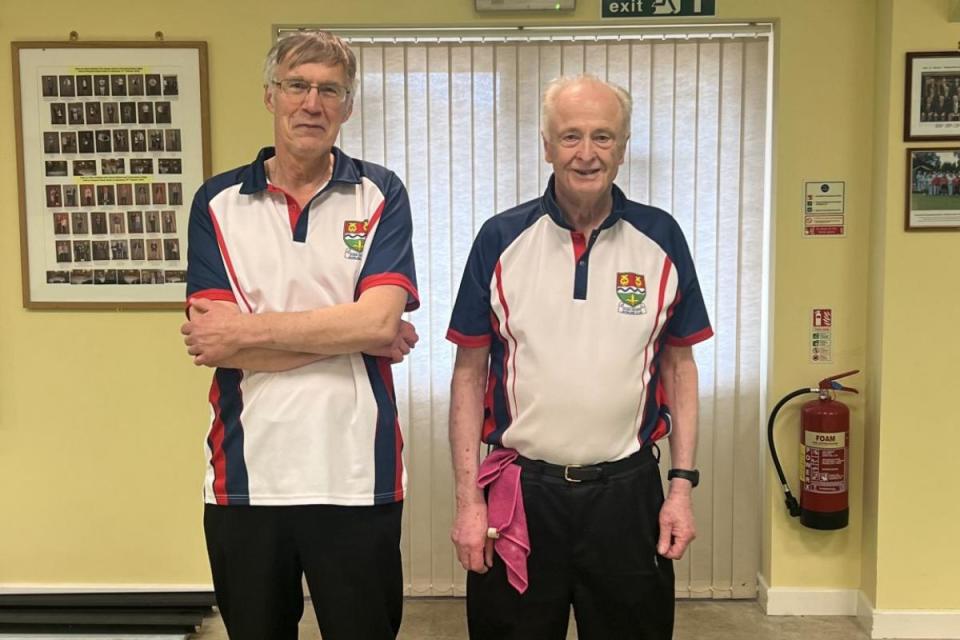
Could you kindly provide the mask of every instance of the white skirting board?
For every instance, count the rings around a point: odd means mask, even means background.
[[[827,589],[792,587],[769,587],[762,576],[758,575],[759,601],[767,615],[829,615],[856,616],[860,624],[874,640],[889,639],[912,640],[960,640],[960,610],[877,610],[861,591],[854,589]]]
[[[181,633],[173,635],[125,635],[99,634],[89,635],[82,633],[64,633],[57,635],[52,635],[31,633],[24,635],[0,633],[0,640],[187,640],[187,636]]]
[[[99,583],[93,584],[79,583],[46,584],[38,583],[0,583],[0,595],[51,594],[96,593],[127,593],[150,592],[213,592],[212,583],[200,584],[107,584]]]

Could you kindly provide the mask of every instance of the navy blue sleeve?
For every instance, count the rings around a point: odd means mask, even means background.
[[[666,329],[666,343],[675,346],[689,346],[710,338],[713,334],[690,251],[679,225],[674,223],[674,227],[671,240],[671,257],[677,270],[678,282],[677,294]]]
[[[488,221],[483,226],[475,239],[466,263],[446,336],[448,340],[460,346],[476,348],[489,346],[492,340],[493,332],[491,321],[490,288],[499,253],[493,245],[492,222]]]
[[[374,233],[358,282],[356,293],[357,299],[365,291],[375,286],[392,285],[404,288],[408,295],[405,311],[416,310],[420,304],[417,286],[415,265],[412,242],[412,219],[408,195],[400,179],[390,172],[383,189],[384,201],[367,223]]]
[[[237,302],[230,283],[219,246],[216,224],[210,211],[205,186],[201,186],[195,195],[192,203],[188,226],[187,305],[194,297]]]

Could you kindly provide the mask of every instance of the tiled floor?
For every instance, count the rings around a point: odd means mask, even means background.
[[[807,640],[813,638],[828,640],[867,640],[868,636],[860,628],[854,618],[845,617],[767,617],[753,601],[682,601],[677,604],[675,640]],[[405,602],[403,625],[399,636],[399,640],[466,640],[465,607],[462,599],[412,599]],[[190,636],[191,640],[227,640],[221,619],[215,614],[206,619],[200,633]],[[312,609],[307,605],[300,627],[300,640],[320,640]],[[572,624],[567,640],[575,640],[577,636]]]

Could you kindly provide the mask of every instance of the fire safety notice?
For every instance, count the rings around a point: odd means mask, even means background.
[[[823,182],[809,182],[804,182],[804,199],[803,208],[805,237],[845,237],[845,183],[841,181]]]
[[[811,362],[816,363],[832,363],[832,309],[828,308],[813,309],[812,316],[810,347],[810,354]]]

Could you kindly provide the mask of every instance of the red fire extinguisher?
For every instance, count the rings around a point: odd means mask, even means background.
[[[801,388],[789,393],[775,405],[768,422],[768,441],[771,455],[785,495],[785,503],[791,517],[800,517],[801,525],[820,530],[840,529],[847,526],[849,517],[848,488],[849,460],[849,409],[833,397],[833,391],[859,392],[855,389],[841,385],[837,380],[858,373],[858,369],[822,379],[817,387]],[[818,393],[818,399],[805,403],[801,409],[802,489],[799,502],[791,493],[777,454],[773,434],[774,422],[780,409],[793,398],[810,393]]]

